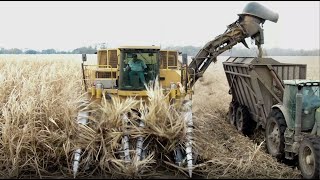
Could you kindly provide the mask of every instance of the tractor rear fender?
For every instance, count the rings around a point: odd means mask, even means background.
[[[287,128],[294,130],[294,124],[293,120],[291,123],[290,120],[290,119],[288,111],[282,104],[277,104],[275,105],[274,105],[270,108],[275,109],[279,109],[282,113],[284,117],[286,122]]]

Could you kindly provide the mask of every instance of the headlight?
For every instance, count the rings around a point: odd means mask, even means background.
[[[309,111],[308,110],[304,110],[304,112],[305,114],[309,114]]]

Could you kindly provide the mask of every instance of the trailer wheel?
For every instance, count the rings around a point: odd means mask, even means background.
[[[250,118],[250,114],[246,106],[242,105],[237,108],[237,109],[235,117],[236,125],[237,130],[245,135],[250,135],[252,134],[255,127],[255,122]]]
[[[237,107],[238,109],[238,103],[236,101],[232,101],[229,106],[228,118],[230,123],[230,124],[235,126],[235,120],[236,116],[235,118]]]
[[[287,127],[284,116],[283,115],[281,111],[277,109],[272,109],[267,119],[267,121],[265,133],[267,149],[269,153],[270,154],[275,157],[279,160],[283,159],[284,155],[284,150],[285,144],[284,133]]]
[[[318,137],[305,137],[301,143],[300,147],[299,148],[299,156],[298,154],[299,160],[299,167],[301,171],[303,178],[308,179],[319,179],[320,167],[320,161],[319,163],[320,155],[320,138]]]

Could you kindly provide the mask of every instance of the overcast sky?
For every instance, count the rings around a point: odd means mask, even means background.
[[[105,42],[110,48],[122,45],[159,45],[163,46],[178,45],[184,46],[188,45],[201,46],[226,30],[226,26],[235,21],[245,6],[250,1],[223,1],[184,2],[178,1],[174,2],[168,1],[143,2],[138,1],[90,2],[23,2],[4,2],[0,1],[0,47],[9,48],[29,48],[39,50],[50,48],[58,50],[70,50],[80,47]],[[275,47],[299,49],[319,49],[319,1],[299,2],[258,1],[263,5],[279,14],[279,19],[277,23],[266,21],[264,25],[265,41],[264,47],[269,48]],[[248,37],[247,42],[251,47],[251,41]]]

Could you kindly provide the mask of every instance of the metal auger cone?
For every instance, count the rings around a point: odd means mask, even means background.
[[[174,156],[176,165],[181,166],[183,163],[183,157],[181,148],[179,145],[175,148],[174,152]]]
[[[142,160],[142,156],[143,146],[144,137],[142,135],[137,138],[136,149],[136,155],[138,159],[137,159],[138,161]],[[139,127],[143,128],[144,127],[144,123],[143,119],[140,119],[139,122]]]
[[[73,169],[73,174],[74,178],[75,178],[78,172],[80,159],[81,155],[81,150],[82,152],[81,148],[77,148],[79,149],[76,149],[74,153],[73,166],[72,165]],[[86,108],[84,109],[83,110],[78,112],[77,119],[78,124],[85,125],[88,123],[89,112],[85,110],[87,110]],[[86,101],[81,105],[86,105],[89,103]]]
[[[128,129],[124,129],[124,132],[125,134],[122,139],[123,143],[124,157],[126,163],[132,162],[131,161],[129,150],[129,138],[126,131]],[[129,120],[127,115],[125,114],[124,113],[123,118],[124,124],[127,125],[128,121]]]
[[[75,179],[76,176],[78,171],[80,158],[81,154],[81,149],[77,149],[74,153],[73,168],[73,175]]]
[[[188,101],[185,105],[186,110],[184,116],[184,118],[187,123],[187,139],[186,146],[187,164],[188,170],[190,178],[192,177],[193,161],[192,144],[192,137],[193,127],[192,114],[192,110],[191,105],[192,107],[191,101]]]

